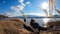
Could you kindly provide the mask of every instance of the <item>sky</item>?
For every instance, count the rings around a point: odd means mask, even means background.
[[[32,15],[41,16],[45,16],[45,14],[42,10],[41,8],[42,6],[43,5],[43,8],[47,9],[49,7],[44,7],[44,6],[48,6],[46,5],[48,4],[42,5],[45,3],[48,3],[48,0],[0,0],[0,14],[4,14],[5,13],[9,16],[13,16],[11,17],[17,16],[21,16],[21,14],[22,16],[21,11],[25,13],[27,15]],[[60,0],[56,0],[56,5],[57,9],[60,9],[60,3],[59,5],[60,1]],[[54,10],[53,13],[53,14],[57,14]]]

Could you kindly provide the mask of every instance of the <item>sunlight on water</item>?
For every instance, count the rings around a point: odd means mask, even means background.
[[[43,20],[45,24],[51,19],[45,18]]]
[[[50,19],[48,18],[44,18],[42,19],[44,23],[44,27],[48,27],[46,25],[49,20],[50,22]]]
[[[47,27],[45,26],[48,21],[51,21],[60,20],[60,18],[33,18],[35,21],[35,22],[39,24],[39,25],[45,27],[43,26]],[[30,22],[32,18],[28,18],[27,19],[26,23],[29,24],[30,24]],[[22,18],[21,18],[22,20],[24,19]]]

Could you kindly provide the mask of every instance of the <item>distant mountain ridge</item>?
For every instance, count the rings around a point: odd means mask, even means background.
[[[26,15],[26,17],[31,18],[43,18],[45,16],[40,16],[30,15]],[[22,18],[25,16],[16,16]]]
[[[53,17],[60,18],[60,15],[53,15]]]
[[[26,15],[27,18],[49,18],[51,17],[42,16],[30,15]],[[60,18],[60,15],[53,15],[52,18]],[[15,16],[18,18],[24,18],[24,16],[22,15],[20,16]]]
[[[45,16],[39,16],[31,15],[27,15],[28,18],[46,18]],[[54,15],[51,17],[56,18],[54,17],[59,18],[60,18],[60,15]],[[25,17],[23,16],[18,16],[21,17]],[[48,18],[50,17],[47,17],[47,19]]]

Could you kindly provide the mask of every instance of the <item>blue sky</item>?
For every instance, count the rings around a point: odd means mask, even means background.
[[[43,13],[44,13],[40,8],[42,3],[47,2],[49,1],[47,0],[0,0],[0,14],[4,14],[4,11],[7,15],[12,16],[20,16],[22,14],[18,11],[21,11],[28,15],[35,15],[40,16],[38,15],[42,16],[43,15],[44,17]],[[59,5],[60,1],[60,0],[56,0],[56,5],[57,9],[60,9],[60,3]],[[55,10],[53,13],[56,14]]]

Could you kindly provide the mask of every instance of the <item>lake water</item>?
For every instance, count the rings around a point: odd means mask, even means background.
[[[40,26],[44,26],[45,23],[49,21],[51,21],[60,20],[60,18],[33,18]],[[30,24],[30,22],[32,18],[27,18],[27,19],[26,23],[29,24]],[[22,18],[21,17],[21,19],[22,19]]]

